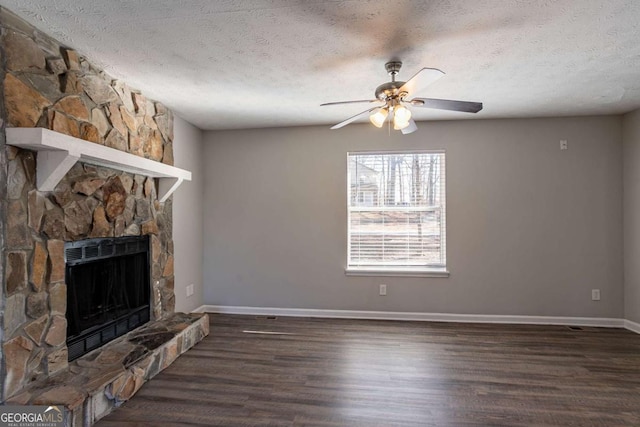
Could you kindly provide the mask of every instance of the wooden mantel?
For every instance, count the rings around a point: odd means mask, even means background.
[[[90,164],[102,166],[159,179],[158,197],[160,202],[165,202],[184,180],[191,181],[191,172],[176,167],[80,139],[43,128],[6,128],[7,144],[37,152],[36,166],[38,190],[44,192],[53,191],[56,186],[78,160]]]

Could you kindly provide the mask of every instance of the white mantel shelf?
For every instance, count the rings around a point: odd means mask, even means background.
[[[155,178],[159,178],[158,195],[160,202],[165,202],[184,180],[191,181],[191,172],[172,166],[115,149],[56,132],[45,128],[6,128],[7,144],[37,152],[37,189],[44,192],[53,191],[60,181],[77,161]]]

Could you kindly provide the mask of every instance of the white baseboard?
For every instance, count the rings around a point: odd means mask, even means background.
[[[629,320],[624,320],[624,327],[629,330],[634,332],[640,334],[640,324]]]
[[[261,307],[233,306],[204,305],[193,311],[199,312],[250,315],[335,318],[386,320],[425,321],[454,322],[480,323],[528,324],[551,325],[584,326],[601,327],[626,328],[640,334],[640,324],[616,318],[567,317],[541,316],[497,315],[463,314],[406,312],[366,311],[346,310],[312,309]]]

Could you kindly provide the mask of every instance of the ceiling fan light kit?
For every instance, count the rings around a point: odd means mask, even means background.
[[[336,105],[356,103],[370,103],[383,102],[383,105],[371,108],[335,125],[330,129],[338,129],[367,115],[374,126],[381,128],[387,119],[393,122],[394,129],[399,130],[404,134],[408,134],[417,130],[417,126],[412,118],[411,112],[407,106],[473,113],[480,111],[483,107],[482,103],[428,98],[416,98],[409,100],[408,98],[418,92],[444,75],[443,71],[432,68],[423,68],[406,82],[396,81],[396,77],[402,65],[401,61],[390,61],[385,64],[385,68],[391,77],[391,81],[378,86],[375,91],[376,99],[372,100],[332,102],[321,104],[321,106]]]
[[[370,115],[369,119],[372,124],[377,127],[380,128],[382,127],[389,113],[388,109],[387,107],[383,107],[378,109]]]
[[[394,107],[394,129],[399,130],[406,128],[409,124],[409,120],[411,119],[411,112],[407,108],[402,105],[397,105],[399,106]]]

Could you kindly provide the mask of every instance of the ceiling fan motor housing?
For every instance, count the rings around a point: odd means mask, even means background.
[[[385,101],[389,99],[400,99],[408,94],[405,92],[400,92],[399,89],[406,83],[402,81],[392,81],[383,84],[377,87],[375,93],[376,98],[380,100]]]

